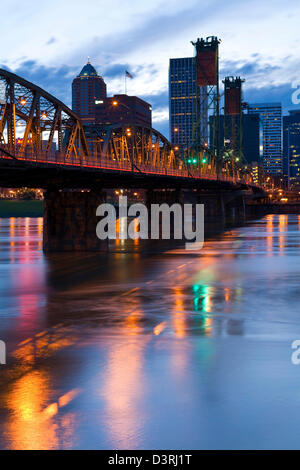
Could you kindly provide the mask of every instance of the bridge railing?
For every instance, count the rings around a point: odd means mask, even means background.
[[[116,159],[111,159],[104,156],[98,156],[91,155],[87,157],[78,157],[73,155],[67,158],[66,155],[58,152],[50,152],[42,151],[38,152],[28,149],[21,153],[17,148],[14,152],[8,146],[2,145],[1,147],[19,160],[37,164],[60,165],[69,167],[94,168],[100,170],[142,173],[165,176],[181,177],[199,179],[227,181],[227,182],[236,183],[238,182],[245,183],[245,181],[226,175],[217,175],[208,170],[200,169],[185,169],[187,168],[178,169],[148,165],[143,163],[134,164],[128,160],[121,161]],[[11,159],[11,157],[0,150],[0,157],[6,159]]]

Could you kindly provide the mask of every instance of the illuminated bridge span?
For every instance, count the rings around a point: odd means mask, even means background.
[[[104,128],[84,128],[76,114],[63,103],[39,87],[8,71],[0,70],[0,155],[3,160],[8,159],[21,162],[35,163],[36,165],[61,166],[66,168],[74,166],[84,169],[94,169],[142,173],[217,181],[216,170],[209,165],[194,165],[189,169],[183,160],[175,153],[170,143],[161,133],[154,129],[127,124],[122,126],[118,124]],[[219,176],[218,180],[233,183],[245,183],[244,181],[225,176]]]
[[[217,176],[214,165],[197,163],[190,168],[174,151],[169,141],[160,133],[152,128],[138,126],[128,123],[124,125],[118,124],[102,128],[94,126],[84,127],[77,115],[62,102],[39,87],[10,72],[0,69],[0,187],[38,187],[46,189],[45,202],[44,246],[46,250],[99,249],[99,240],[85,240],[95,235],[95,208],[104,198],[103,188],[135,187],[148,190],[148,202],[183,201],[182,191],[196,193],[202,202],[206,198],[207,218],[217,212],[217,206],[225,218],[226,207],[236,213],[244,208],[242,190],[257,192],[262,190],[248,182],[231,177]],[[72,209],[76,207],[81,216],[74,224],[82,224],[82,241],[78,243],[74,241],[74,231],[66,229],[66,225],[73,226]],[[235,212],[233,201],[239,200],[239,209]],[[80,189],[90,190],[82,193],[67,190]],[[220,204],[215,201],[221,198]],[[226,192],[226,198],[221,191]]]

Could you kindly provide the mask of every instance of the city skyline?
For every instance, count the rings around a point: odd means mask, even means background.
[[[244,97],[249,102],[282,101],[284,114],[300,105],[292,104],[293,85],[297,84],[298,65],[300,54],[300,43],[297,37],[297,13],[300,8],[293,0],[288,6],[276,1],[272,3],[272,10],[267,2],[253,1],[244,5],[235,1],[225,4],[211,1],[205,7],[192,0],[183,5],[177,1],[161,2],[157,0],[148,5],[132,2],[128,7],[117,1],[111,3],[90,1],[84,9],[79,1],[71,2],[67,1],[59,7],[60,15],[54,17],[56,1],[51,5],[36,5],[28,1],[25,7],[14,2],[3,9],[16,7],[16,14],[13,21],[17,21],[18,27],[8,44],[2,45],[0,65],[38,84],[63,100],[66,104],[71,105],[71,81],[80,71],[89,56],[93,65],[109,84],[108,94],[124,93],[124,72],[129,69],[135,77],[128,85],[128,94],[137,95],[153,104],[153,125],[168,136],[168,70],[169,58],[193,56],[193,48],[190,41],[202,36],[216,35],[222,39],[220,47],[220,79],[227,75],[240,75],[245,78]],[[4,35],[12,30],[9,19],[4,26]],[[32,15],[28,20],[28,2],[32,4]],[[53,35],[53,21],[57,29]],[[35,28],[36,34],[29,34]],[[36,42],[36,36],[42,38]]]

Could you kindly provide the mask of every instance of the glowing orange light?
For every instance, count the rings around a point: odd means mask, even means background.
[[[48,416],[46,417],[51,417],[57,414],[58,412],[58,407],[57,403],[53,403],[48,406],[48,407],[44,409],[44,415]]]
[[[74,389],[64,394],[66,395],[61,396],[58,401],[59,407],[63,407],[70,403],[80,392],[80,390],[78,389]]]
[[[114,100],[112,103],[113,106],[117,106],[118,105],[118,101]]]
[[[166,322],[162,322],[160,323],[154,327],[153,331],[156,336],[160,335],[162,332],[166,327]]]

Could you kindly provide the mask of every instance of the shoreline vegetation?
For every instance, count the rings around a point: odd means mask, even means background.
[[[9,200],[3,199],[5,200],[0,200],[0,218],[19,217],[43,217],[43,200]]]

